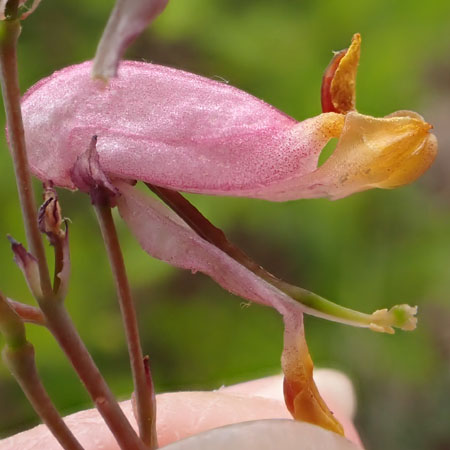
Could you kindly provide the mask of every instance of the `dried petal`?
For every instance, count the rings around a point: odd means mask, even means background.
[[[68,222],[66,219],[66,228],[65,232],[64,237],[59,243],[61,250],[61,255],[56,254],[62,259],[57,262],[59,270],[56,274],[58,281],[55,280],[54,291],[57,298],[62,301],[66,298],[68,291],[71,272],[70,246],[69,243],[69,229]]]
[[[20,19],[22,20],[26,18],[36,10],[36,9],[39,5],[41,1],[42,0],[33,0],[31,5],[25,12],[21,14]],[[26,0],[23,2],[24,4]]]
[[[47,235],[51,244],[54,245],[56,241],[64,239],[65,232],[62,228],[62,217],[61,208],[59,203],[57,194],[51,183],[44,183],[44,201],[39,210],[38,218],[39,228],[41,232]]]
[[[24,124],[32,170],[40,178],[68,188],[74,188],[69,171],[93,134],[99,136],[97,148],[104,172],[111,178],[136,179],[176,190],[217,195],[244,196],[281,201],[299,198],[324,197],[338,198],[373,187],[392,187],[411,182],[428,168],[436,154],[436,140],[429,132],[430,126],[418,116],[390,117],[378,119],[352,112],[347,114],[326,113],[299,123],[271,106],[231,86],[170,68],[135,62],[123,62],[118,76],[106,86],[90,78],[91,63],[86,63],[65,69],[38,83],[25,95],[23,103]],[[341,138],[336,151],[321,167],[317,168],[320,152],[331,137]]]
[[[320,395],[315,383],[313,381],[313,363],[308,350],[304,334],[303,319],[301,315],[293,311],[292,314],[284,316],[285,327],[284,340],[284,346],[282,358],[282,364],[284,375],[284,392],[286,404],[288,409],[294,418],[298,420],[316,424],[322,427],[343,435],[344,433],[342,426],[333,415]]]
[[[120,59],[128,46],[145,28],[149,24],[163,11],[169,0],[117,0],[99,44],[95,57],[92,72],[93,77],[107,80],[112,77],[116,76]]]
[[[336,53],[326,70],[323,78],[321,94],[322,98],[322,108],[323,112],[336,112],[344,114],[351,111],[355,110],[356,84],[357,67],[359,62],[360,55],[361,35],[356,33],[352,38],[352,42],[349,48]]]

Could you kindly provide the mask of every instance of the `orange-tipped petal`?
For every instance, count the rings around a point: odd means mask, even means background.
[[[322,99],[322,108],[323,112],[336,112],[344,114],[355,109],[355,102],[356,94],[355,90],[356,82],[357,68],[360,56],[361,35],[356,33],[352,38],[352,42],[349,48],[336,53],[334,57],[327,68],[323,77],[321,93]]]
[[[282,358],[282,364],[284,375],[284,393],[286,405],[294,419],[314,424],[339,434],[344,435],[344,431],[342,426],[333,415],[322,398],[313,379],[313,363],[309,353],[305,339],[302,318],[296,313],[284,316],[285,322],[284,347]]]

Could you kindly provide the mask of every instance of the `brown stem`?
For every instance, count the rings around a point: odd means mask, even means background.
[[[38,262],[41,285],[44,296],[50,294],[52,289],[42,238],[38,228],[37,211],[26,150],[24,132],[20,104],[20,91],[18,81],[16,45],[21,28],[19,20],[5,21],[0,22],[0,80],[8,128],[8,135],[18,191],[29,250],[36,258]]]
[[[16,312],[12,306],[10,301],[0,292],[0,332],[3,336],[5,341],[5,347],[2,353],[3,358],[7,366],[22,388],[34,409],[56,438],[65,449],[74,450],[81,450],[82,448],[63,421],[47,394],[38,374],[35,362],[33,346],[27,341],[25,328],[23,320]]]
[[[100,413],[113,434],[121,449],[126,450],[142,450],[147,448],[131,426],[110,390],[92,358],[80,338],[69,316],[62,303],[56,302],[44,312],[48,323],[48,327],[69,359],[95,404]]]
[[[28,342],[19,348],[13,349],[6,347],[3,352],[3,358],[7,366],[13,374],[35,411],[47,426],[63,448],[67,450],[84,450],[81,445],[64,422],[49,397],[40,379],[36,369],[33,346]]]
[[[156,412],[153,407],[151,386],[147,381],[146,370],[139,335],[137,318],[134,303],[132,297],[122,253],[110,207],[106,203],[94,204],[94,205],[107,251],[115,283],[126,335],[135,391],[137,418],[141,440],[151,449],[157,448],[155,428],[155,420]]]
[[[37,325],[46,326],[46,322],[45,318],[40,309],[29,305],[18,302],[8,298],[5,298],[7,302],[24,322],[32,323]]]

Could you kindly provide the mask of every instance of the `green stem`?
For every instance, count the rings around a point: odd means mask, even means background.
[[[135,392],[138,425],[141,438],[150,449],[157,448],[155,421],[156,412],[152,402],[152,384],[148,382],[144,363],[144,359],[140,342],[137,318],[121,249],[110,207],[106,204],[94,205],[107,251],[115,283],[127,341]]]

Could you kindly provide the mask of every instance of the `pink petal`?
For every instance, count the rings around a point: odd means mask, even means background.
[[[240,190],[251,189],[281,180],[295,173],[307,173],[315,169],[320,151],[331,136],[327,128],[327,114],[300,123],[258,99],[229,85],[170,68],[137,62],[126,62],[121,64],[118,78],[111,79],[108,85],[92,80],[90,74],[91,62],[69,67],[41,81],[25,94],[22,107],[30,160],[33,172],[41,179],[50,179],[57,185],[74,188],[69,173],[78,156],[87,146],[93,134],[98,134],[97,148],[104,171],[114,177],[143,180],[158,185],[186,191],[238,195]]]
[[[92,70],[93,76],[98,78],[107,79],[116,76],[120,59],[126,49],[135,38],[140,33],[163,11],[169,0],[117,0],[101,39],[96,53]]]

